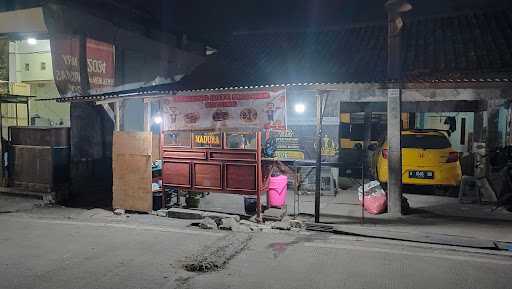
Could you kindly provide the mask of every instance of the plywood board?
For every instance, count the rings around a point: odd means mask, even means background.
[[[152,157],[152,161],[161,160],[160,153],[160,134],[152,134],[152,151],[151,153]]]
[[[152,137],[150,132],[135,132],[115,131],[113,139],[113,153],[122,154],[151,155],[152,147]]]
[[[114,133],[113,140],[113,207],[128,210],[147,212],[152,211],[151,168],[151,133],[147,132],[123,132],[119,131]]]

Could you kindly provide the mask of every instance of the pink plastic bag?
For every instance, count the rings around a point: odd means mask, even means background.
[[[284,206],[286,202],[287,192],[287,188],[288,178],[284,175],[274,177],[270,177],[269,182],[268,192],[269,204],[272,207],[276,207],[280,208]]]
[[[364,195],[364,208],[368,213],[373,214],[380,214],[386,212],[387,208],[387,196],[385,191],[381,187],[379,182],[375,181],[370,182],[364,185],[365,190]],[[360,204],[363,205],[362,196],[362,187],[359,187],[358,192]]]

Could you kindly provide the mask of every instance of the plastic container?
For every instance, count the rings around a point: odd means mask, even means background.
[[[288,177],[284,175],[279,175],[281,176],[270,177],[269,184],[268,193],[269,203],[270,207],[274,207],[281,208],[286,204],[287,194],[287,189]]]
[[[244,203],[245,213],[248,215],[252,215],[256,214],[257,203],[257,199],[253,197],[244,197]]]

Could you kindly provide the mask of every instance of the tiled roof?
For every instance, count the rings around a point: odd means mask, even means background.
[[[364,82],[385,82],[387,57],[386,52],[386,25],[364,25],[332,30],[297,32],[272,32],[242,33],[234,35],[227,45],[219,50],[218,54],[210,58],[177,84],[176,89],[183,90],[214,89],[289,84]],[[402,42],[402,68],[405,80],[410,82],[465,81],[512,81],[512,11],[500,10],[496,11],[463,14],[407,21],[404,27]]]
[[[211,57],[179,82],[86,96],[61,98],[57,101],[95,101],[111,98],[167,94],[178,91],[229,89],[289,85],[330,84],[341,83],[383,83],[388,81],[386,73],[386,25],[363,25],[322,31],[241,33],[233,36],[226,46],[220,49],[218,54]],[[471,13],[406,21],[403,32],[402,43],[402,66],[404,81],[411,83],[486,83],[503,82],[512,83],[512,10],[496,10],[485,12]]]

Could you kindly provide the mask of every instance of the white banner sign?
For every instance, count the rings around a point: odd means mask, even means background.
[[[163,126],[163,130],[200,129],[246,128],[265,128],[284,129],[286,125],[285,117],[286,113],[286,96],[284,88],[283,90],[271,91],[229,92],[212,94],[182,95],[173,96],[163,99],[161,107],[164,121]]]

